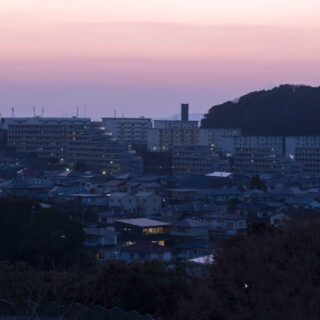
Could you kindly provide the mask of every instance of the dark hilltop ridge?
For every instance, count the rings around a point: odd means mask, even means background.
[[[314,87],[302,85],[293,85],[285,84],[270,90],[265,90],[253,92],[243,96],[233,101],[229,101],[219,105],[213,106],[204,117],[201,122],[201,128],[241,128],[243,135],[284,135],[291,136],[314,135],[320,135],[320,87]]]

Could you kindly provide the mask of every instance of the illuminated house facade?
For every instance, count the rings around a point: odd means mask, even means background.
[[[147,241],[159,244],[163,247],[170,237],[170,224],[164,222],[146,218],[135,218],[131,219],[123,219],[115,221],[115,230],[119,235],[119,241],[128,245],[133,244],[137,242],[143,241]]]

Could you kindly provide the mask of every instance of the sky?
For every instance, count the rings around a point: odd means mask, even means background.
[[[15,110],[15,116],[33,116],[33,106],[39,115],[43,107],[45,116],[75,116],[78,108],[78,115],[98,119],[103,116],[113,116],[115,110],[119,116],[165,117],[179,112],[180,103],[189,103],[191,113],[205,113],[213,105],[234,99],[251,91],[266,89],[284,83],[319,86],[320,80],[320,0],[166,0],[0,0],[0,111],[2,116],[10,116],[12,106]]]

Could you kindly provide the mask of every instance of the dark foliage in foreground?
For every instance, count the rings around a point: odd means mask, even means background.
[[[318,216],[310,214],[293,215],[283,228],[276,229],[267,224],[251,224],[247,231],[247,235],[237,236],[221,242],[209,275],[206,279],[191,278],[186,275],[184,263],[163,264],[155,261],[128,264],[120,261],[112,261],[94,266],[77,264],[82,244],[81,232],[77,229],[79,225],[63,213],[55,209],[43,209],[35,203],[29,201],[1,199],[0,232],[1,239],[0,248],[1,257],[0,268],[0,298],[15,302],[34,301],[38,303],[53,301],[66,305],[77,302],[85,306],[100,305],[108,309],[117,306],[126,311],[135,310],[142,314],[149,313],[156,317],[171,320],[194,319],[239,320],[300,319],[311,320],[320,318],[320,224]],[[62,261],[65,268],[56,268],[52,261]],[[39,257],[46,261],[46,267],[39,265]],[[73,228],[78,230],[73,239]]]
[[[248,135],[320,135],[320,87],[300,86],[283,85],[268,91],[264,90],[250,93],[241,97],[236,103],[231,101],[212,107],[201,122],[201,127],[206,128],[241,128],[243,134]]]
[[[126,311],[135,310],[142,314],[151,313],[155,316],[160,316],[167,318],[174,314],[177,307],[177,302],[181,300],[181,295],[186,289],[186,284],[183,272],[180,268],[170,268],[156,261],[129,264],[119,261],[110,261],[87,269],[76,267],[63,271],[39,271],[23,263],[10,264],[5,262],[0,263],[0,299],[5,299],[17,303],[21,303],[28,300],[43,304],[52,301],[65,305],[79,303],[84,306],[100,305],[108,309],[119,307]]]
[[[300,217],[289,222],[282,231],[263,224],[254,225],[249,228],[247,236],[241,236],[230,239],[223,243],[212,268],[210,278],[206,284],[198,283],[189,289],[189,297],[181,302],[178,319],[222,319],[226,320],[273,319],[320,319],[320,224],[318,218]]]
[[[38,268],[58,268],[68,266],[85,261],[85,255],[83,249],[83,243],[85,236],[81,224],[69,217],[67,213],[61,211],[55,208],[43,208],[37,203],[33,201],[20,198],[4,198],[0,200],[1,213],[0,214],[0,259],[13,262],[18,261],[24,261]]]

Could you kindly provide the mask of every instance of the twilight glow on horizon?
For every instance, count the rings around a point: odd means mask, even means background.
[[[3,116],[9,116],[13,106],[17,116],[31,116],[33,107],[45,108],[45,116],[73,116],[77,107],[82,116],[86,105],[87,115],[96,118],[113,115],[115,109],[119,115],[156,117],[167,116],[179,112],[180,102],[190,102],[190,113],[205,113],[212,105],[232,99],[254,90],[259,90],[283,83],[320,85],[320,0],[224,0],[69,0],[0,0],[0,111]]]

